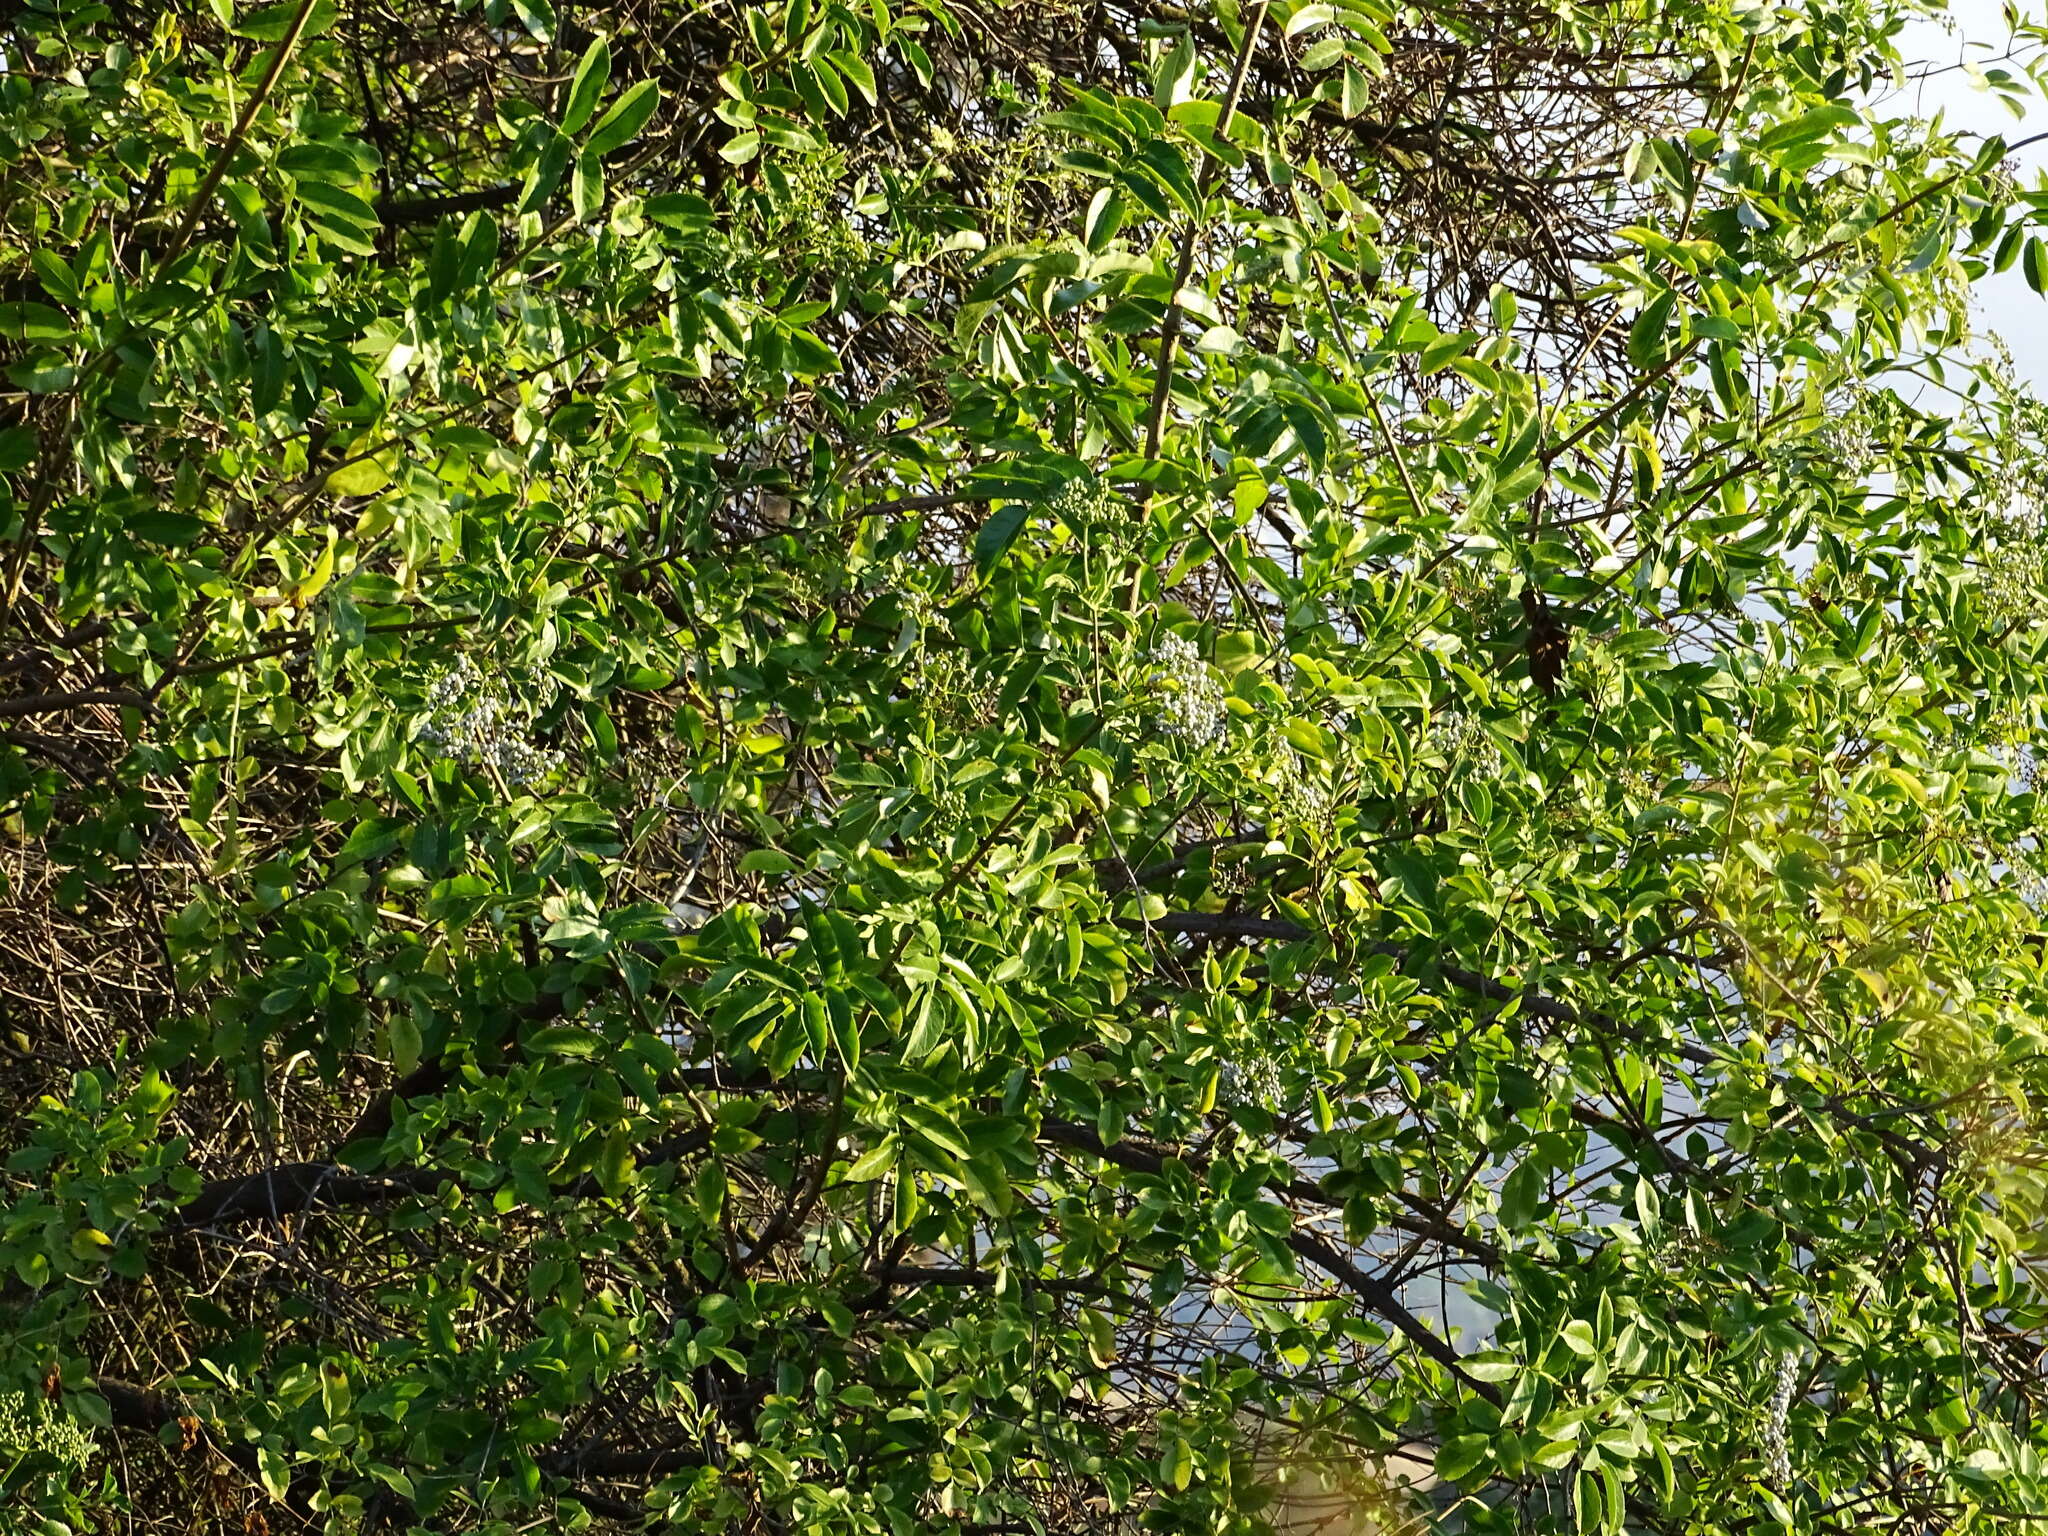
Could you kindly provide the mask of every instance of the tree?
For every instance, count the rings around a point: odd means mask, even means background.
[[[1305,1530],[1304,1486],[1388,1527],[1720,1533],[2019,1530],[2044,1517],[2042,904],[2043,410],[1970,328],[1970,283],[2016,262],[2044,287],[2043,194],[2017,187],[2004,144],[1900,113],[1902,3],[1231,3],[461,3],[31,0],[1,31],[0,808],[4,813],[0,1478],[21,1529],[978,1532]],[[2018,102],[2042,31],[2026,24],[1988,86]]]

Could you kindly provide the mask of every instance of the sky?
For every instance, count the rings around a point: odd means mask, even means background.
[[[2032,100],[2026,120],[2016,120],[2000,99],[1975,85],[1966,71],[1956,66],[1966,61],[1991,68],[2009,48],[2011,35],[1999,0],[1960,0],[1950,8],[1947,27],[1933,19],[1916,23],[1899,40],[1901,55],[1936,67],[1894,102],[1894,110],[1928,116],[1941,111],[1948,126],[1986,135],[2001,134],[2013,140],[2048,131],[2048,101]],[[1976,289],[1981,321],[2006,341],[2019,371],[2041,394],[2048,395],[2048,300],[2031,292],[2016,264],[2004,273],[1987,276]],[[2023,185],[2033,187],[2048,170],[2048,141],[2017,151]],[[2021,15],[2041,21],[2044,0],[2020,0]]]

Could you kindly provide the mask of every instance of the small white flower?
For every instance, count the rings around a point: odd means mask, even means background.
[[[1434,728],[1438,747],[1451,774],[1481,780],[1496,778],[1503,768],[1500,749],[1481,721],[1463,712],[1453,712],[1437,718]]]
[[[523,789],[545,778],[563,762],[563,754],[537,745],[526,738],[524,722],[515,720],[502,688],[487,684],[466,654],[428,688],[429,715],[417,731],[418,739],[444,756],[475,767],[490,767],[512,788]]]
[[[1761,1437],[1761,1446],[1768,1481],[1780,1492],[1785,1491],[1793,1480],[1787,1441],[1789,1412],[1799,1379],[1799,1355],[1788,1351],[1780,1360],[1774,1387]]]
[[[1271,1111],[1275,1108],[1281,1092],[1281,1078],[1278,1063],[1263,1052],[1255,1052],[1241,1059],[1227,1059],[1220,1068],[1217,1099],[1229,1108],[1253,1106]]]
[[[1195,646],[1182,636],[1167,633],[1146,657],[1155,669],[1145,680],[1157,696],[1158,722],[1165,733],[1197,745],[1208,745],[1223,737],[1227,720],[1224,689]]]

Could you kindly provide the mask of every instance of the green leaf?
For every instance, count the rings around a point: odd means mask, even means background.
[[[859,1156],[847,1169],[843,1179],[850,1183],[870,1182],[881,1178],[894,1169],[899,1155],[898,1144],[893,1135],[884,1138]]]
[[[1968,1429],[1972,1418],[1969,1402],[1960,1397],[1950,1397],[1941,1402],[1928,1414],[1928,1422],[1937,1432],[1947,1435],[1958,1435]]]
[[[84,301],[76,279],[69,266],[53,252],[48,250],[37,250],[30,254],[29,261],[45,291],[61,305],[77,307]]]
[[[1503,1352],[1496,1351],[1466,1357],[1462,1363],[1462,1368],[1471,1379],[1487,1382],[1497,1382],[1509,1379],[1520,1371],[1520,1364],[1513,1356]]]
[[[620,96],[598,121],[585,145],[586,152],[600,157],[612,153],[634,138],[655,111],[659,101],[658,84],[650,80],[637,83]]]
[[[1529,498],[1545,482],[1546,470],[1541,462],[1532,461],[1500,480],[1495,487],[1495,502],[1502,506],[1514,506]]]
[[[423,1037],[417,1023],[408,1012],[393,1012],[386,1021],[386,1033],[391,1055],[393,1073],[401,1079],[411,1074],[422,1059],[424,1047]]]
[[[1337,19],[1334,5],[1318,2],[1302,5],[1289,16],[1284,25],[1283,37],[1292,38],[1315,27],[1331,25]]]
[[[1098,190],[1091,202],[1084,221],[1084,242],[1090,251],[1098,253],[1106,249],[1121,227],[1124,219],[1126,204],[1122,191],[1113,186],[1105,186]]]
[[[1300,56],[1300,67],[1307,73],[1319,73],[1346,59],[1348,51],[1347,41],[1343,36],[1332,33],[1321,36],[1307,46]]]
[[[986,520],[976,534],[974,541],[974,559],[979,568],[986,570],[994,566],[1009,549],[1028,519],[1031,509],[1027,502],[1010,502],[1003,505]]]
[[[1192,37],[1183,31],[1162,55],[1152,74],[1153,101],[1163,113],[1192,97],[1196,55]]]
[[[1107,1369],[1115,1365],[1118,1359],[1113,1322],[1107,1315],[1093,1308],[1084,1307],[1077,1311],[1076,1318],[1082,1329],[1089,1359],[1098,1368]]]
[[[342,465],[329,473],[325,480],[326,488],[339,495],[352,496],[375,495],[390,484],[397,461],[397,445],[374,446],[378,440],[374,436],[358,440],[344,452]]]
[[[375,248],[367,243],[379,226],[378,216],[370,204],[343,188],[326,182],[307,180],[296,183],[296,194],[312,220],[324,231],[331,235],[337,232],[373,253]]]
[[[266,1492],[274,1499],[281,1502],[286,1498],[290,1485],[290,1463],[282,1453],[266,1444],[257,1448],[256,1454],[260,1479]]]
[[[1452,1437],[1443,1442],[1436,1455],[1435,1468],[1437,1476],[1444,1481],[1454,1483],[1467,1478],[1489,1460],[1491,1445],[1489,1436],[1476,1434]]]
[[[338,145],[327,143],[299,143],[288,146],[277,155],[277,167],[297,179],[340,183],[345,186],[354,184],[363,176],[365,167],[355,154]]]
[[[1793,120],[1768,129],[1759,138],[1757,146],[1762,153],[1769,154],[1793,147],[1815,142],[1859,121],[1859,114],[1851,108],[1838,105],[1829,105],[1814,109]]]
[[[1512,1171],[1502,1185],[1499,1201],[1498,1218],[1503,1229],[1514,1230],[1528,1226],[1535,1216],[1544,1185],[1543,1168],[1532,1158],[1524,1158]]]
[[[899,1108],[904,1124],[926,1141],[952,1155],[964,1159],[972,1156],[972,1148],[954,1119],[929,1105],[906,1103]]]
[[[231,28],[236,35],[260,42],[275,42],[285,38],[301,8],[301,0],[284,0],[284,2],[260,7],[243,15]],[[338,17],[334,0],[312,0],[311,10],[301,34],[301,42],[319,36],[331,28]]]
[[[160,509],[151,509],[131,514],[124,521],[124,528],[131,538],[151,543],[175,547],[183,547],[194,543],[210,526],[197,516]]]
[[[1372,86],[1369,77],[1354,63],[1347,61],[1344,69],[1340,101],[1341,110],[1346,118],[1355,118],[1363,115],[1372,103]]]
[[[573,146],[567,135],[556,133],[549,138],[528,174],[516,210],[520,214],[534,212],[543,206],[559,184],[569,164]]]
[[[712,206],[706,199],[691,193],[666,193],[647,198],[641,207],[650,220],[678,229],[697,230],[708,228],[715,216]]]
[[[538,41],[545,43],[553,41],[557,24],[555,11],[548,0],[511,0],[512,6],[527,32]]]
[[[611,57],[608,41],[600,35],[586,50],[572,79],[559,125],[564,134],[575,135],[590,119],[609,84]]]
[[[576,157],[572,179],[572,207],[578,221],[588,221],[595,217],[603,205],[605,185],[602,163],[597,156],[586,151]]]
[[[0,336],[19,341],[66,341],[72,336],[74,328],[68,316],[58,309],[37,302],[0,303]]]
[[[1474,333],[1460,332],[1438,336],[1421,350],[1419,365],[1420,373],[1425,377],[1437,373],[1466,352],[1477,338]]]
[[[1665,343],[1676,301],[1676,293],[1670,289],[1663,289],[1640,312],[1629,331],[1627,349],[1629,360],[1636,368],[1647,368],[1662,360],[1665,352]]]

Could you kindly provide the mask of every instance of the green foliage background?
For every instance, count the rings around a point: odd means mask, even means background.
[[[22,1530],[978,1532],[1303,1530],[1305,1494],[1448,1530],[1718,1533],[2025,1530],[2048,1514],[2043,1418],[2042,521],[2043,411],[1970,328],[1969,284],[1996,266],[2048,287],[2047,194],[2016,186],[2005,145],[1897,114],[1894,0],[1155,3],[292,0],[275,7],[31,0],[0,27],[0,1009],[0,1517]],[[2039,28],[1986,85],[2023,100]]]

